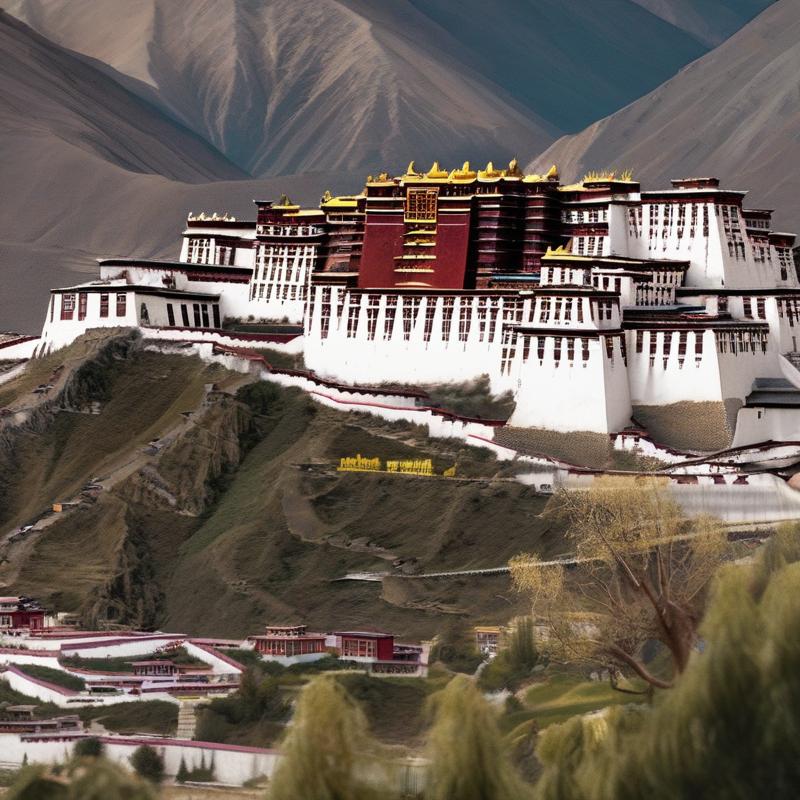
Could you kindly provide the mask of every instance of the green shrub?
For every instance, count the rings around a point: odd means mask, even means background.
[[[138,775],[152,783],[157,784],[161,783],[164,777],[164,763],[163,759],[156,750],[147,745],[142,745],[135,750],[131,757],[131,764]]]

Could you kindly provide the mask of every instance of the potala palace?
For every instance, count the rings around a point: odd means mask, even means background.
[[[492,394],[512,392],[515,404],[509,427],[613,434],[642,425],[642,420],[703,410],[699,425],[722,428],[728,447],[778,440],[800,440],[800,284],[791,253],[795,235],[771,231],[771,211],[745,207],[745,192],[722,188],[717,178],[674,179],[670,188],[644,191],[629,174],[589,174],[577,184],[562,185],[555,167],[545,175],[523,174],[514,160],[506,167],[417,170],[412,162],[403,176],[371,175],[360,195],[335,197],[326,191],[317,209],[302,209],[284,197],[278,202],[256,200],[255,220],[245,221],[218,214],[189,214],[176,261],[110,258],[99,262],[99,280],[52,290],[41,338],[31,345],[39,355],[61,348],[89,329],[110,326],[139,327],[148,338],[225,343],[241,347],[278,346],[301,351],[309,371],[338,385],[413,387],[489,377]]]

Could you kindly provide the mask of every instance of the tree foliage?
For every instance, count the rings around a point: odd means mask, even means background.
[[[428,754],[430,761],[425,796],[427,800],[519,800],[530,797],[530,791],[516,772],[510,761],[497,726],[495,712],[483,697],[474,682],[465,676],[455,676],[442,691],[433,696],[434,721],[428,736]]]
[[[542,735],[537,752],[545,770],[537,788],[538,800],[633,800],[644,796],[656,800],[690,797],[694,800],[735,800],[758,797],[795,798],[800,781],[800,599],[800,569],[797,530],[790,536],[785,530],[769,544],[755,566],[731,565],[721,570],[701,632],[703,649],[693,654],[687,668],[677,680],[673,691],[660,695],[654,707],[625,705],[549,727]]]
[[[154,784],[159,784],[163,780],[165,768],[162,756],[153,748],[147,745],[141,745],[134,752],[131,757],[131,763],[137,774]]]
[[[729,547],[723,527],[711,518],[686,519],[662,480],[655,478],[602,478],[586,490],[563,490],[554,497],[551,513],[568,518],[568,538],[574,543],[577,562],[572,568],[542,564],[536,556],[526,555],[515,557],[510,564],[515,586],[530,595],[534,615],[548,627],[547,648],[557,657],[570,661],[603,662],[614,676],[620,670],[635,674],[654,687],[669,688],[673,678],[652,673],[642,655],[646,644],[659,641],[670,658],[672,675],[684,672],[697,639],[697,628],[708,586],[719,565],[728,557]]]
[[[520,617],[515,620],[505,645],[480,673],[478,684],[485,691],[498,691],[504,689],[515,691],[526,678],[530,677],[539,660],[539,656],[534,635],[533,622],[530,617]]]
[[[378,753],[376,744],[369,734],[366,718],[341,685],[331,676],[320,676],[311,681],[303,690],[298,701],[291,727],[281,749],[283,755],[270,786],[269,800],[374,800],[391,796],[378,780]]]
[[[76,742],[73,753],[77,758],[86,757],[101,757],[104,753],[104,745],[100,740],[94,737],[81,739]]]
[[[481,655],[478,650],[473,630],[463,618],[454,617],[444,628],[438,636],[431,653],[432,660],[438,660],[454,671],[473,674],[482,660]]]
[[[39,765],[25,768],[14,784],[4,796],[4,800],[156,800],[156,793],[146,782],[126,772],[103,757],[74,759],[67,767],[48,769]]]

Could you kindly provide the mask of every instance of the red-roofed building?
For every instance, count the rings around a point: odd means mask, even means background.
[[[327,655],[325,634],[308,633],[306,625],[284,626],[267,625],[265,630],[265,634],[248,637],[248,641],[253,643],[255,651],[259,653],[264,659],[277,661],[285,665],[307,662],[317,660]]]
[[[38,601],[26,597],[9,596],[0,598],[0,631],[7,631],[17,629],[41,630],[44,626],[45,610],[39,605]]]

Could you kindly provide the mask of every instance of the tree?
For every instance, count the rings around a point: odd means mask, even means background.
[[[474,632],[463,618],[455,617],[449,622],[438,636],[431,655],[432,659],[440,661],[453,670],[459,672],[474,673],[481,662],[482,658],[477,648]]]
[[[634,800],[645,796],[654,800],[689,797],[695,800],[729,800],[752,797],[795,798],[800,781],[800,605],[800,567],[796,529],[791,541],[781,535],[769,542],[755,566],[733,565],[721,569],[700,631],[704,645],[701,652],[694,652],[686,670],[677,678],[674,690],[663,694],[655,706],[624,706],[573,719],[561,725],[552,725],[542,734],[537,753],[545,771],[537,786],[537,800]]]
[[[515,771],[506,752],[497,724],[495,713],[481,694],[474,682],[466,676],[456,676],[433,698],[434,720],[428,735],[428,754],[430,761],[425,796],[426,800],[517,800],[530,797],[530,790]]]
[[[48,769],[40,765],[26,768],[4,796],[4,800],[157,800],[154,791],[147,783],[125,772],[107,759],[101,757],[89,759],[75,759],[64,768]]]
[[[155,749],[147,745],[142,745],[135,750],[131,757],[131,763],[137,774],[154,784],[160,784],[164,777],[164,763],[163,759]]]
[[[486,691],[498,691],[504,689],[515,691],[526,678],[530,677],[539,660],[534,634],[532,618],[528,617],[520,617],[515,620],[505,645],[480,673],[478,681],[480,687]]]
[[[616,675],[620,670],[644,680],[650,687],[671,688],[674,676],[684,671],[697,641],[697,629],[709,583],[720,564],[729,556],[729,545],[722,524],[706,516],[688,520],[670,495],[665,481],[655,478],[601,478],[586,490],[561,490],[553,499],[553,514],[568,518],[567,537],[575,544],[576,562],[573,566],[543,564],[535,555],[516,556],[509,564],[516,587],[530,595],[534,615],[546,626],[548,634],[546,645],[553,655],[566,660],[606,664],[617,689]],[[644,656],[645,646],[654,642],[660,643],[670,659],[671,675],[661,676],[651,671]]]
[[[270,786],[269,800],[370,800],[388,797],[387,788],[377,785],[379,750],[370,736],[365,716],[333,676],[320,676],[308,683],[301,693],[289,732],[281,748],[283,755]]]
[[[104,745],[97,737],[90,737],[89,738],[81,739],[76,742],[74,749],[74,753],[75,757],[101,757],[104,753]]]

